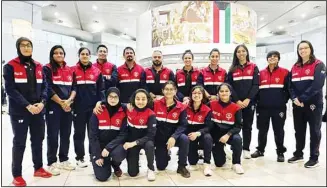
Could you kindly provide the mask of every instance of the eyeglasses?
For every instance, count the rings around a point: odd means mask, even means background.
[[[109,99],[113,99],[117,100],[118,98],[118,96],[113,96],[109,95],[108,97]]]
[[[302,48],[297,49],[300,51],[303,51],[301,50],[305,49],[305,50],[311,47],[304,47]]]
[[[30,44],[25,44],[27,45],[21,44],[18,46],[21,48],[26,48],[31,49],[32,47],[32,45]]]

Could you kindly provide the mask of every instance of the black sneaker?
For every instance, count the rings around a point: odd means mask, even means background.
[[[293,156],[292,158],[288,159],[288,163],[297,163],[303,161],[303,157],[301,157]]]
[[[311,159],[305,163],[304,166],[304,167],[309,168],[314,168],[319,166],[319,164],[318,160],[311,160]]]
[[[264,153],[258,150],[256,151],[252,154],[251,153],[251,158],[256,158],[264,156]]]
[[[177,173],[181,174],[181,176],[185,178],[189,178],[190,177],[190,173],[186,168],[185,166],[180,166],[179,164],[177,171]]]
[[[277,162],[284,162],[285,160],[283,153],[279,154],[278,153]]]

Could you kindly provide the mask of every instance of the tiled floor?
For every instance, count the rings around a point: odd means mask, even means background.
[[[156,171],[156,181],[152,182],[148,182],[146,178],[146,162],[145,155],[141,155],[141,171],[138,177],[132,178],[126,174],[126,159],[122,164],[124,175],[120,178],[113,176],[106,182],[100,182],[95,179],[93,174],[93,170],[91,165],[84,169],[78,168],[74,171],[62,171],[61,175],[53,177],[49,179],[33,178],[33,164],[31,158],[31,151],[29,137],[27,141],[23,165],[23,175],[26,180],[28,185],[32,186],[128,186],[221,186],[315,186],[326,186],[326,125],[324,122],[322,126],[322,131],[320,166],[313,169],[307,169],[303,167],[303,162],[298,164],[276,163],[275,144],[272,129],[270,129],[268,137],[267,150],[263,158],[256,159],[242,160],[243,167],[246,173],[242,175],[236,175],[229,167],[231,167],[231,160],[227,161],[228,167],[223,169],[218,169],[212,166],[214,173],[212,177],[205,177],[202,172],[203,166],[201,164],[199,169],[191,172],[191,178],[185,179],[176,173],[177,165],[176,147],[172,153],[172,158],[166,171]],[[11,173],[11,167],[12,131],[8,115],[2,115],[2,181],[1,185],[6,186],[11,185],[12,178]],[[294,132],[292,118],[288,117],[285,127],[285,145],[288,150],[285,154],[286,159],[292,156],[292,153],[295,148]],[[253,127],[253,136],[251,146],[253,152],[257,144],[257,130],[255,124]],[[71,134],[71,142],[69,155],[72,162],[74,162],[74,154],[73,139]],[[305,151],[305,160],[308,160],[309,150],[309,135],[307,135],[307,139]],[[46,138],[44,141],[43,161],[46,165]],[[86,140],[86,149],[89,141]]]

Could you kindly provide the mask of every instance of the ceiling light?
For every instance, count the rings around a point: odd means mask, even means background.
[[[316,9],[320,9],[322,7],[318,5],[319,6],[315,6],[312,8]]]
[[[128,10],[129,12],[133,12],[134,9],[133,8],[129,8]]]
[[[92,8],[93,10],[97,10],[97,6],[93,5]]]
[[[292,20],[288,21],[288,23],[294,23],[295,21],[296,20]]]
[[[58,20],[57,23],[63,23],[63,20]]]
[[[301,17],[304,18],[306,17],[306,14],[302,14]]]
[[[283,28],[283,26],[279,26],[278,29],[282,30]]]
[[[58,6],[54,4],[50,4],[49,6],[53,8],[56,8]]]
[[[54,14],[57,18],[60,14],[58,12],[55,12]]]
[[[93,23],[99,23],[99,21],[95,20],[93,20]]]
[[[264,17],[261,17],[260,20],[263,21],[264,19]]]

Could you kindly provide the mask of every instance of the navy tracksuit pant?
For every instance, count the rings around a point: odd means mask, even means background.
[[[72,113],[70,112],[65,112],[59,105],[55,104],[52,103],[47,110],[46,116],[47,132],[47,141],[48,149],[47,153],[48,165],[49,166],[57,161],[58,139],[58,133],[60,136],[59,159],[60,163],[68,160],[68,154],[70,142],[71,129],[72,125]]]
[[[85,112],[79,113],[74,113],[73,117],[74,133],[73,137],[74,141],[74,145],[76,157],[74,158],[77,160],[84,160],[85,153],[85,149],[84,145],[86,129],[87,129],[88,135],[88,139],[89,137],[89,123],[91,116],[93,112],[94,111],[90,110]],[[91,147],[89,143],[89,153],[91,156]]]
[[[44,114],[40,114],[36,115],[29,114],[24,116],[16,115],[11,115],[10,117],[14,136],[13,140],[12,157],[12,173],[13,177],[17,177],[22,175],[22,163],[24,152],[25,151],[28,128],[30,129],[30,136],[32,152],[32,158],[34,165],[34,169],[37,170],[43,166],[42,157],[42,145],[44,137],[45,131],[45,127]]]
[[[267,141],[267,136],[269,128],[270,120],[271,118],[272,122],[272,125],[274,133],[274,137],[277,148],[277,154],[281,154],[285,152],[286,152],[286,148],[284,146],[284,126],[286,118],[286,107],[278,109],[268,108],[257,108],[257,127],[259,131],[258,134],[258,145],[257,149],[264,154]]]
[[[102,158],[104,159],[104,163],[103,166],[99,166],[94,162],[97,160],[93,159],[92,158],[92,163],[95,176],[99,181],[106,181],[110,177],[112,172],[111,167],[111,166],[115,169],[119,168],[119,167],[121,163],[126,157],[126,151],[123,147],[122,145],[119,145],[110,152],[108,157]]]
[[[322,105],[318,107],[318,106],[312,104],[310,105],[306,105],[303,107],[298,107],[293,104],[293,118],[295,131],[296,145],[296,151],[294,152],[294,156],[303,157],[303,150],[305,146],[305,142],[306,134],[307,123],[309,123],[310,139],[310,159],[313,160],[318,160],[319,154],[319,150],[321,138],[322,111],[323,109]]]
[[[132,177],[134,177],[138,175],[139,171],[139,156],[140,150],[143,148],[145,150],[145,154],[147,159],[147,165],[149,169],[154,171],[154,143],[153,141],[149,141],[144,144],[145,145],[140,145],[134,146],[134,147],[127,150],[127,156],[128,174]]]
[[[255,108],[255,104],[251,103],[249,103],[249,104],[246,108],[242,109],[243,126],[242,130],[243,138],[243,150],[251,151],[250,150],[250,146],[252,134],[252,127],[254,116]]]
[[[226,162],[226,155],[224,149],[225,144],[220,142],[219,141],[220,138],[228,132],[226,131],[220,131],[217,135],[216,137],[213,137],[214,143],[212,150],[212,152],[215,164],[218,167],[222,167]],[[227,144],[231,145],[232,153],[233,151],[232,158],[232,164],[241,164],[242,143],[242,139],[239,134],[233,134],[229,139],[227,142]]]
[[[210,164],[212,148],[213,146],[213,140],[210,134],[211,133],[207,133],[202,135],[195,140],[194,141],[190,141],[188,157],[189,164],[192,165],[196,165],[199,159],[198,151],[199,149],[199,143],[204,145],[203,146],[204,162],[205,163]]]
[[[165,170],[168,165],[169,159],[170,161],[170,157],[168,154],[167,146],[166,144],[168,140],[164,143],[155,142],[155,153],[156,165],[158,170]],[[178,165],[181,166],[186,166],[187,164],[187,158],[189,150],[189,144],[190,142],[188,138],[185,134],[180,134],[182,135],[178,137],[176,141],[176,145],[175,146],[179,147],[179,157]]]

